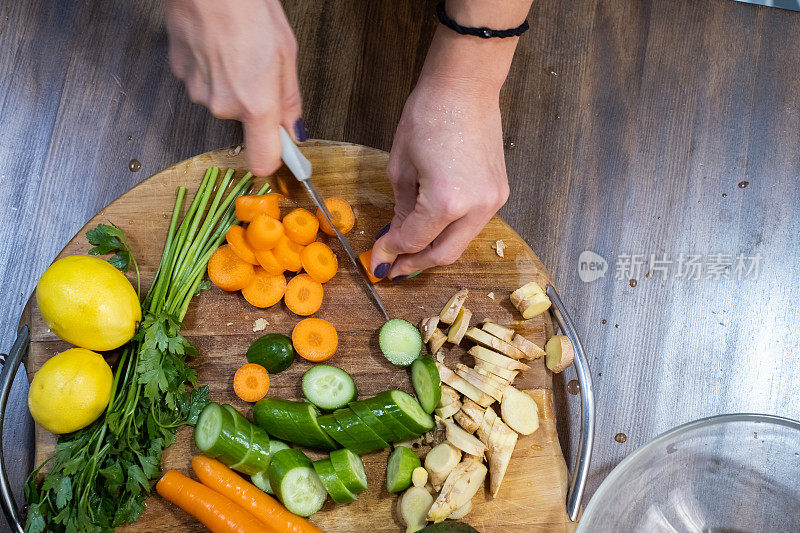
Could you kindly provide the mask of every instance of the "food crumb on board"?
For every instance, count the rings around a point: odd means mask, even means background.
[[[226,323],[226,327],[227,325],[228,327],[234,324],[232,323],[234,322],[232,322]]]
[[[487,294],[488,298],[489,298],[493,300],[495,299],[495,295],[494,292],[490,292]]]
[[[237,145],[229,150],[229,155],[233,156],[238,155],[241,151],[243,147],[242,145]]]
[[[252,328],[253,332],[257,332],[265,330],[269,323],[266,319],[262,318],[257,318],[259,319],[256,319]]]
[[[495,250],[497,255],[502,258],[504,257],[504,250],[506,247],[506,245],[502,239],[499,239],[501,240],[497,240],[493,245],[492,243],[492,248]]]

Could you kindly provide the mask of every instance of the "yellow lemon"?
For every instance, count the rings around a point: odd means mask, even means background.
[[[73,432],[90,424],[100,416],[108,405],[113,378],[111,369],[102,356],[95,352],[81,348],[72,348],[50,358],[34,376],[29,389],[28,404],[31,415],[36,422],[49,431],[58,434]]]
[[[111,264],[97,257],[76,255],[65,257],[56,261],[44,273],[37,284],[36,295],[38,305],[44,319],[52,332],[62,339],[74,345],[92,350],[104,351],[114,349],[128,342],[133,336],[138,323],[141,319],[141,307],[136,292],[125,276]]]

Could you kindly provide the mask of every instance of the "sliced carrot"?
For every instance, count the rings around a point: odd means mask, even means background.
[[[257,266],[259,264],[254,254],[253,248],[249,245],[245,239],[245,229],[238,225],[232,225],[226,234],[226,242],[230,245],[232,250],[244,261]]]
[[[256,307],[261,308],[267,308],[279,302],[284,295],[287,283],[285,277],[282,273],[274,275],[267,273],[262,267],[256,267],[253,280],[245,287],[241,291],[243,296],[247,302]]]
[[[263,366],[253,363],[247,363],[241,367],[235,372],[234,379],[234,391],[239,398],[246,402],[256,402],[266,396],[269,388],[269,375],[267,371]]]
[[[279,202],[285,197],[278,193],[269,193],[262,195],[247,195],[236,198],[235,205],[235,214],[237,219],[242,222],[250,222],[259,214],[265,214],[276,219],[280,219],[280,213]]]
[[[264,250],[262,251],[255,251],[255,256],[258,261],[260,266],[269,274],[277,275],[282,273],[286,270],[277,260],[272,250]]]
[[[277,219],[265,214],[258,214],[250,223],[246,231],[246,238],[251,247],[256,250],[265,250],[272,249],[285,234],[283,224]]]
[[[255,275],[255,269],[253,265],[242,260],[233,250],[230,245],[222,245],[212,255],[208,263],[207,269],[209,278],[213,284],[225,291],[232,291],[239,290],[247,286],[253,279]]]
[[[332,357],[338,346],[338,335],[334,326],[329,322],[323,319],[315,318],[307,318],[300,321],[294,328],[292,334],[292,342],[297,354],[310,361],[315,362],[319,362],[324,361]]]
[[[366,251],[359,255],[359,259],[364,270],[369,280],[373,283],[379,282],[383,278],[378,278],[374,276],[370,268],[372,249]]]
[[[302,208],[297,208],[284,216],[283,223],[287,236],[293,241],[302,245],[308,245],[316,239],[317,233],[319,226],[319,222],[315,216],[307,210]]]
[[[294,277],[288,282],[284,299],[287,308],[294,313],[301,316],[307,316],[316,312],[321,306],[323,299],[323,288],[320,282],[317,281],[307,274],[301,274]]]
[[[343,199],[338,197],[331,197],[325,200],[325,204],[331,216],[332,222],[343,234],[348,232],[354,227],[355,221],[355,217],[352,209],[349,203]],[[334,237],[335,233],[320,209],[317,209],[316,216],[319,222],[319,226],[322,231]]]
[[[275,245],[272,251],[279,264],[285,269],[294,272],[300,271],[302,267],[302,262],[300,256],[303,246],[292,241],[285,236]]]
[[[302,264],[304,269],[312,278],[321,283],[325,283],[335,276],[338,266],[338,261],[336,256],[330,248],[325,244],[321,242],[313,242],[302,250],[300,255]]]
[[[218,460],[202,456],[195,456],[192,461],[192,467],[199,480],[208,487],[229,498],[252,514],[267,526],[267,531],[278,533],[321,533],[323,532],[307,520],[290,512],[276,500],[245,480]]]
[[[247,510],[214,490],[183,475],[176,470],[168,470],[156,484],[157,493],[190,514],[215,533],[249,533],[264,532],[265,528],[263,523]]]

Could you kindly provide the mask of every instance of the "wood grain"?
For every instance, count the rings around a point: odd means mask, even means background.
[[[472,243],[460,262],[401,284],[381,283],[376,287],[390,315],[415,322],[437,313],[459,287],[469,287],[471,294],[466,303],[478,320],[489,318],[510,325],[542,347],[553,330],[547,313],[524,322],[508,301],[511,291],[529,281],[549,284],[549,274],[527,244],[497,216]],[[567,472],[556,432],[551,390],[552,379],[540,358],[514,383],[522,389],[533,389],[540,406],[541,430],[520,440],[500,494],[494,499],[482,493],[469,517],[485,532],[513,530],[528,531],[532,528],[567,531],[565,505]],[[240,294],[213,289],[201,293],[194,301],[185,319],[184,335],[196,346],[202,356],[192,362],[198,373],[198,383],[211,385],[211,399],[232,404],[249,415],[252,406],[237,399],[232,388],[232,375],[246,361],[244,355],[250,344],[264,333],[251,331],[257,317],[268,321],[267,331],[289,334],[300,319],[280,304],[264,310],[250,306]],[[83,227],[57,257],[86,253],[88,246],[84,233],[100,222],[111,221],[123,228],[139,264],[144,286],[150,286],[161,256],[177,188],[185,185],[191,195],[197,188],[207,167],[235,168],[244,174],[245,152],[219,150],[191,158],[153,176],[106,207]],[[380,353],[376,336],[383,319],[360,284],[358,274],[335,239],[324,237],[341,258],[339,275],[324,285],[326,299],[316,315],[330,320],[338,330],[341,345],[332,362],[352,374],[361,396],[371,396],[390,387],[411,391],[408,373],[389,363]],[[348,236],[355,251],[368,249],[376,232],[391,219],[393,203],[391,187],[385,175],[388,153],[355,145],[320,141],[307,143],[302,150],[314,166],[314,182],[324,197],[338,196],[349,200],[358,221]],[[326,531],[397,531],[401,526],[390,519],[396,497],[384,491],[387,451],[367,455],[365,459],[371,490],[361,495],[356,503],[346,506],[329,505],[312,519]],[[196,530],[195,520],[155,496],[148,501],[146,515],[129,530],[145,531]],[[30,376],[53,354],[69,347],[50,332],[34,302],[29,303],[32,342],[27,363]],[[290,368],[271,379],[270,396],[299,399],[301,376],[311,365],[299,358]],[[164,453],[164,468],[178,468],[189,475],[191,456],[198,454],[188,428],[184,428],[178,441]],[[269,179],[274,188],[287,195],[283,213],[295,206],[313,209],[311,199],[285,169]],[[45,460],[53,452],[54,436],[36,426],[36,464]],[[461,346],[448,349],[445,363],[454,368],[456,361],[473,362]],[[502,238],[507,245],[504,258],[499,258],[490,245]]]

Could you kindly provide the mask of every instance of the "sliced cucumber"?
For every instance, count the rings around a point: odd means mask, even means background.
[[[331,410],[341,408],[357,398],[357,392],[356,387],[350,375],[340,368],[328,365],[319,364],[314,366],[304,373],[302,380],[302,389],[305,396],[309,401],[321,408]]]
[[[267,470],[265,469],[264,471],[256,473],[251,476],[251,480],[254,485],[266,493],[273,494],[269,481]],[[289,449],[289,446],[285,443],[279,440],[271,439],[269,442],[269,448],[270,458],[278,451],[285,449]]]
[[[425,412],[418,402],[408,394],[399,390],[391,390],[379,393],[376,397],[377,401],[382,402],[386,409],[403,425],[418,436],[434,428],[434,420],[429,414]]]
[[[431,414],[437,406],[441,398],[441,381],[437,366],[432,357],[424,355],[412,361],[411,370],[411,379],[417,399],[425,412]]]
[[[209,403],[199,416],[194,433],[196,445],[204,454],[210,457],[217,458],[226,465],[232,465],[242,460],[246,455],[250,446],[250,430],[240,433],[236,431],[236,424],[234,416],[227,410],[215,403]]]
[[[414,325],[407,321],[402,319],[395,318],[387,321],[381,328],[379,334],[379,345],[382,352],[387,359],[392,363],[399,366],[409,366],[420,354],[423,346],[422,337],[418,329]]]
[[[402,440],[390,427],[386,425],[362,402],[354,401],[349,404],[349,406],[357,416],[379,435],[382,439],[388,443],[394,442]]]
[[[330,461],[337,475],[348,489],[355,494],[359,494],[367,489],[367,480],[366,475],[362,461],[359,456],[347,449],[341,449],[330,452]]]
[[[354,450],[360,449],[360,445],[358,441],[352,437],[342,427],[333,414],[318,416],[318,421],[323,430],[333,439],[342,446],[349,449]]]
[[[357,444],[357,448],[349,447],[352,451],[358,454],[367,453],[372,451],[389,447],[389,444],[376,433],[366,424],[349,408],[337,409],[333,414],[339,424],[342,428]]]
[[[268,469],[268,476],[271,487],[284,506],[292,513],[306,517],[312,515],[322,507],[327,496],[327,492],[325,488],[307,456],[301,451],[294,449],[287,449],[276,452],[273,456]]]
[[[329,458],[313,462],[313,466],[323,485],[334,502],[338,504],[346,504],[355,501],[356,495],[349,490],[343,483],[336,473]]]
[[[412,473],[414,469],[421,466],[421,462],[418,456],[410,449],[404,446],[398,446],[393,451],[388,458],[387,467],[387,490],[394,493],[402,491],[411,486],[412,482]]]
[[[265,398],[258,401],[254,407],[254,418],[257,424],[265,430],[268,434],[277,438],[305,446],[329,450],[337,447],[336,443],[323,431],[317,420],[317,410],[312,404],[275,398]]]
[[[409,440],[418,437],[417,433],[413,432],[399,421],[386,407],[385,403],[374,397],[363,400],[364,403],[379,420],[393,431],[397,436],[392,442]]]

